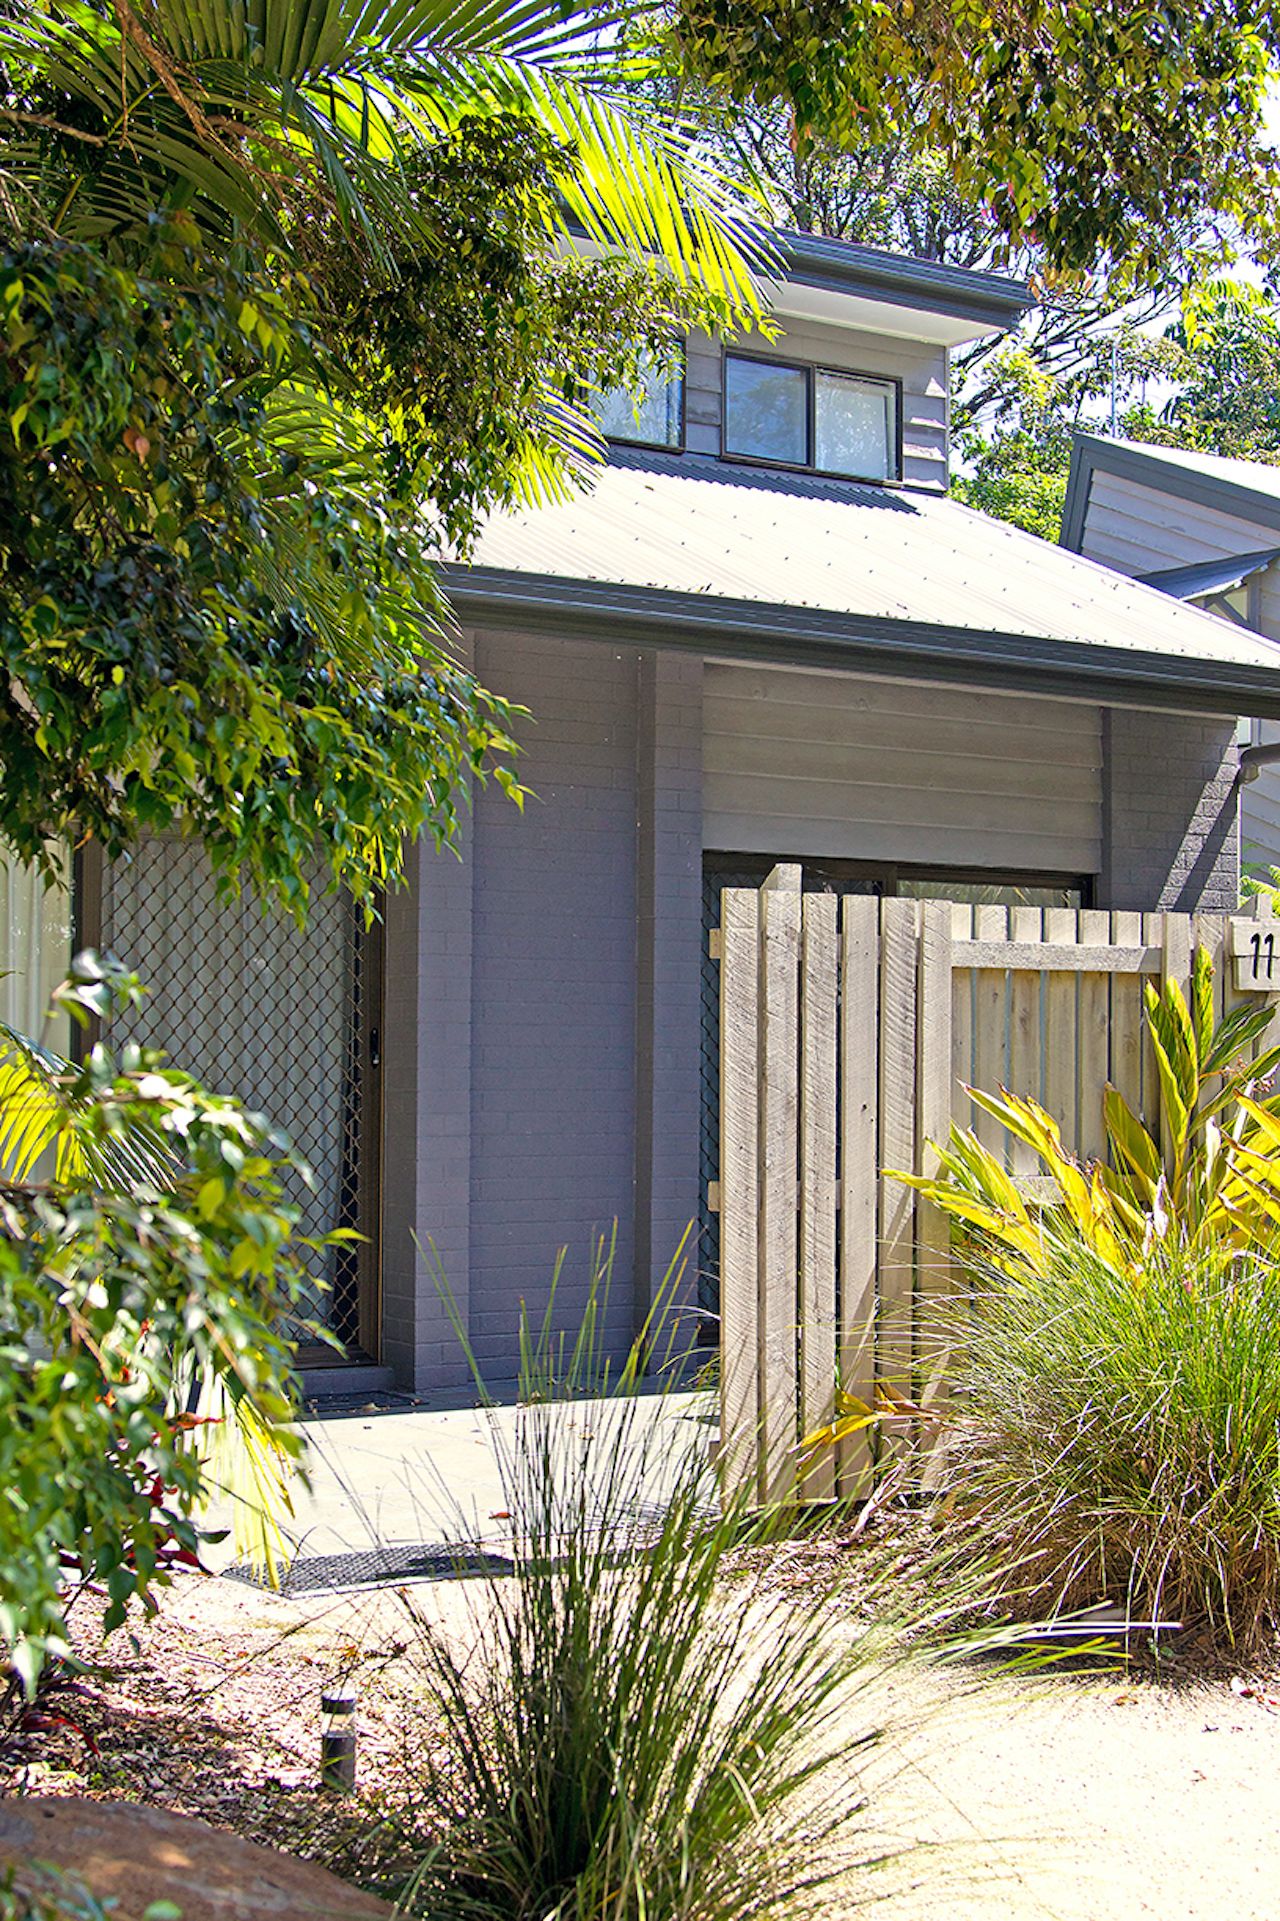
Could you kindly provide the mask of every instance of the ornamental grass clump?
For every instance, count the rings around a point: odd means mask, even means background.
[[[1280,1624],[1280,1101],[1270,1085],[1280,1054],[1265,1044],[1273,1009],[1249,1004],[1216,1019],[1210,959],[1196,951],[1188,1000],[1174,982],[1146,990],[1147,1030],[1156,1088],[1139,1116],[1112,1086],[1103,1094],[1107,1157],[1087,1163],[1067,1151],[1055,1121],[1031,1098],[971,1091],[974,1102],[1038,1155],[1041,1181],[1022,1185],[971,1130],[953,1129],[935,1178],[900,1175],[951,1216],[966,1295],[942,1313],[935,1335],[947,1359],[953,1410],[945,1450],[946,1506],[966,1546],[1003,1556],[1005,1597],[1022,1613],[1061,1612],[1101,1602],[1125,1606],[1131,1619],[1194,1624],[1244,1652]]]
[[[1213,1248],[1197,1253],[1155,1243],[1138,1274],[1122,1273],[1087,1247],[1054,1248],[1041,1267],[1027,1266],[1017,1277],[992,1269],[976,1304],[953,1325],[952,1380],[960,1416],[952,1429],[945,1476],[949,1511],[972,1547],[1001,1553],[1006,1571],[1004,1596],[1023,1615],[1056,1615],[1106,1602],[1123,1607],[1132,1621],[1183,1623],[1247,1654],[1280,1625],[1280,1265],[1271,1258]]]
[[[831,1618],[827,1592],[775,1604],[725,1579],[725,1553],[752,1532],[742,1499],[720,1503],[708,1456],[705,1393],[636,1393],[655,1362],[652,1326],[615,1381],[598,1377],[607,1274],[597,1283],[578,1344],[564,1367],[551,1367],[551,1341],[526,1341],[520,1411],[513,1435],[494,1425],[511,1525],[510,1570],[474,1588],[469,1630],[448,1635],[412,1603],[414,1656],[441,1723],[417,1757],[413,1818],[420,1864],[398,1897],[408,1915],[525,1921],[722,1921],[806,1912],[850,1865],[853,1822],[863,1798],[856,1755],[872,1737],[850,1698],[856,1668],[867,1666],[873,1644]]]

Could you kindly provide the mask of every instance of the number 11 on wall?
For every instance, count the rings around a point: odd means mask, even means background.
[[[1234,962],[1236,989],[1245,991],[1280,992],[1280,943],[1275,925],[1250,920],[1236,919],[1231,922],[1231,950]]]

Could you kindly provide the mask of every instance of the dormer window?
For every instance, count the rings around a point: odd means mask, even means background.
[[[726,456],[857,479],[884,481],[898,478],[898,383],[853,373],[729,352],[724,359],[724,411],[723,450]]]
[[[644,355],[641,361],[643,393],[638,402],[627,388],[614,388],[600,395],[595,405],[596,419],[606,439],[668,449],[678,449],[682,446],[683,408],[683,377],[680,371],[670,373],[662,371],[653,356]]]

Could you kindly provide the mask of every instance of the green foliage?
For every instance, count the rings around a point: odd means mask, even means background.
[[[1212,969],[1203,949],[1195,953],[1189,1003],[1174,982],[1146,989],[1148,1040],[1159,1084],[1158,1111],[1146,1126],[1112,1086],[1104,1094],[1108,1161],[1083,1164],[1064,1149],[1056,1123],[1031,1098],[971,1091],[975,1102],[1036,1153],[1049,1187],[1032,1198],[971,1130],[953,1129],[935,1179],[898,1174],[952,1217],[962,1266],[977,1291],[961,1306],[952,1304],[930,1336],[946,1353],[954,1406],[943,1487],[966,1553],[1000,1549],[1008,1564],[1007,1599],[1033,1610],[1123,1601],[1138,1618],[1192,1619],[1247,1647],[1280,1623],[1280,1361],[1273,1335],[1280,1294],[1280,1100],[1263,1096],[1280,1051],[1258,1047],[1273,1018],[1270,1007],[1241,1007],[1214,1021]]]
[[[1116,432],[1125,439],[1280,464],[1280,321],[1268,296],[1246,283],[1212,278],[1194,283],[1184,294],[1179,317],[1159,337],[1128,324],[1091,332],[1076,342],[1076,351],[1065,371],[1057,364],[1053,342],[1013,341],[988,357],[959,414],[959,446],[968,466],[956,481],[955,494],[968,504],[1054,541],[1059,535],[1075,429],[1102,430],[1114,398]],[[1172,395],[1158,411],[1147,397],[1151,382],[1173,387]]]
[[[431,209],[430,244],[417,235],[395,244],[387,271],[373,272],[337,243],[311,270],[360,404],[384,422],[389,440],[388,480],[395,492],[424,496],[443,540],[465,548],[485,507],[526,497],[531,474],[545,493],[558,494],[590,472],[602,449],[588,410],[597,389],[637,383],[646,350],[670,358],[694,321],[718,331],[739,317],[731,305],[624,258],[585,259],[554,245],[555,197],[569,167],[568,155],[534,124],[508,114],[470,117],[405,158],[404,177],[416,203]]]
[[[1048,0],[918,0],[900,7],[867,7],[862,1],[680,0],[673,10],[676,57],[681,65],[741,103],[782,104],[791,115],[800,156],[814,138],[851,148],[878,143],[943,152],[959,189],[988,196],[994,223],[1011,236],[1036,242],[1053,268],[1088,269],[1106,255],[1140,266],[1163,256],[1167,235],[1211,210],[1271,236],[1275,158],[1261,137],[1260,106],[1279,32],[1272,11],[1262,3],[1225,10],[1184,3],[1153,10],[1102,0],[1067,7]],[[1175,123],[1183,137],[1170,143],[1166,129]]]
[[[164,281],[143,278],[78,245],[45,243],[0,256],[0,348],[7,403],[0,447],[0,640],[8,693],[0,709],[1,830],[23,859],[50,863],[49,832],[77,825],[115,855],[142,829],[178,825],[202,838],[216,868],[301,906],[300,864],[319,843],[334,878],[368,899],[396,865],[401,835],[451,833],[459,777],[490,764],[513,793],[507,709],[453,665],[435,641],[439,601],[411,511],[378,497],[376,449],[326,445],[281,382],[286,371],[314,371],[318,356],[295,312],[308,290],[172,246]]]
[[[703,1451],[705,1429],[670,1397],[636,1398],[637,1376],[652,1369],[662,1310],[615,1381],[601,1384],[600,1341],[607,1296],[607,1263],[598,1271],[577,1345],[557,1362],[549,1321],[536,1340],[526,1327],[520,1413],[514,1437],[494,1429],[511,1525],[511,1576],[488,1583],[474,1647],[463,1649],[417,1614],[414,1650],[425,1690],[442,1704],[447,1732],[423,1741],[419,1777],[421,1866],[398,1898],[405,1913],[433,1917],[526,1917],[530,1920],[714,1921],[807,1911],[850,1863],[843,1847],[859,1800],[849,1684],[857,1654],[833,1642],[826,1594],[773,1607],[724,1590],[724,1558],[748,1525],[743,1499],[719,1508]]]
[[[970,471],[958,474],[952,482],[953,497],[969,507],[1056,543],[1060,533],[1071,460],[1071,435],[1069,429],[1050,430],[1040,437],[1022,427],[997,434],[990,442],[975,434],[967,439],[964,450],[973,457]]]
[[[1280,1061],[1280,1047],[1258,1048],[1272,1021],[1271,1007],[1244,1005],[1214,1020],[1212,965],[1204,948],[1194,954],[1190,1005],[1176,981],[1145,987],[1147,1031],[1159,1089],[1149,1127],[1114,1087],[1107,1085],[1102,1100],[1107,1160],[1082,1165],[1063,1145],[1057,1123],[1030,1097],[969,1089],[972,1100],[1035,1152],[1051,1184],[1051,1198],[1030,1201],[1006,1171],[1002,1157],[983,1145],[971,1129],[952,1128],[949,1142],[938,1148],[940,1171],[935,1179],[899,1171],[892,1176],[917,1188],[956,1222],[965,1245],[972,1245],[985,1264],[1017,1276],[1083,1246],[1122,1276],[1139,1277],[1151,1246],[1160,1243],[1198,1255],[1216,1247],[1228,1252],[1272,1250],[1280,1239],[1280,1096],[1266,1096],[1266,1086]]]
[[[28,1861],[20,1869],[10,1864],[0,1871],[0,1921],[112,1921],[115,1903],[99,1901],[79,1878],[48,1864]]]
[[[0,22],[0,49],[13,95],[0,212],[25,221],[34,194],[58,233],[114,248],[144,242],[155,212],[184,206],[211,240],[245,239],[274,257],[305,263],[337,227],[347,248],[379,279],[392,269],[396,244],[432,238],[432,208],[416,199],[406,169],[415,154],[471,117],[515,116],[565,155],[545,217],[556,233],[575,220],[602,246],[752,313],[757,307],[750,269],[761,249],[733,196],[688,153],[670,118],[634,110],[618,91],[623,71],[606,16],[589,0],[526,0],[496,7],[473,0],[375,0],[354,9],[341,0],[154,0],[136,9],[125,0],[39,0]]]
[[[1183,303],[1181,316],[1169,330],[1168,340],[1178,355],[1172,370],[1180,389],[1159,416],[1136,407],[1127,414],[1125,432],[1134,439],[1280,465],[1280,322],[1271,298],[1260,289],[1237,281],[1213,280],[1193,289]]]
[[[292,1349],[281,1322],[304,1291],[308,1247],[294,1235],[296,1212],[283,1199],[282,1177],[300,1164],[266,1121],[161,1065],[159,1055],[128,1045],[117,1057],[99,1043],[77,1070],[52,1063],[9,1035],[6,1063],[38,1096],[23,1115],[19,1077],[5,1087],[6,1168],[40,1150],[56,1163],[49,1181],[6,1179],[0,1189],[0,1471],[0,1642],[29,1690],[48,1655],[66,1652],[64,1613],[68,1581],[90,1579],[107,1593],[106,1626],[119,1624],[132,1600],[149,1601],[176,1558],[193,1559],[201,1540],[196,1518],[208,1495],[208,1436],[195,1394],[199,1382],[218,1385],[221,1421],[235,1420],[276,1457],[298,1453]],[[60,999],[73,1013],[102,1012],[137,991],[130,979],[85,955]]]
[[[615,61],[593,44],[590,8],[386,5],[352,12],[338,0],[270,0],[270,4],[45,0],[0,18],[7,101],[0,164],[0,372],[0,644],[8,672],[0,717],[0,837],[24,859],[43,860],[49,838],[87,835],[114,856],[142,831],[172,828],[201,837],[227,890],[248,882],[302,918],[307,864],[319,845],[333,881],[368,903],[402,872],[403,849],[419,832],[449,840],[467,775],[491,775],[517,800],[508,710],[450,660],[450,622],[432,568],[443,542],[464,545],[489,506],[579,485],[601,448],[588,419],[592,388],[634,376],[644,347],[758,312],[749,263],[765,257],[734,202],[653,116],[633,115],[609,91]],[[606,255],[571,265],[555,249],[574,218]]]
[[[953,1534],[966,1554],[1000,1552],[1006,1567],[1005,1599],[1021,1612],[1065,1611],[1105,1601],[1127,1607],[1133,1618],[1200,1626],[1247,1658],[1280,1626],[1280,1352],[1274,1336],[1280,1309],[1280,1266],[1268,1255],[1235,1256],[1219,1244],[1197,1250],[1156,1240],[1134,1274],[1122,1274],[1085,1244],[1054,1248],[1043,1267],[988,1271],[973,1309],[944,1326],[956,1407],[940,1489]]]

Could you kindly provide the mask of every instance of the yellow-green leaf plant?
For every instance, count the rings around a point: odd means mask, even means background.
[[[211,1498],[226,1509],[239,1553],[273,1571],[285,1557],[290,1474],[302,1455],[292,1326],[314,1291],[311,1262],[323,1244],[301,1237],[285,1184],[311,1175],[267,1120],[166,1065],[154,1049],[97,1042],[73,1065],[6,1027],[0,1029],[0,1487],[0,1660],[32,1694],[47,1658],[67,1655],[67,1593],[87,1581],[106,1594],[105,1629],[119,1625],[135,1600],[148,1607],[175,1567],[197,1563]],[[54,998],[72,1018],[108,1020],[138,998],[138,983],[115,962],[86,951]]]
[[[1156,1242],[1192,1255],[1214,1250],[1275,1249],[1280,1235],[1280,1097],[1269,1089],[1280,1047],[1262,1045],[1275,1016],[1270,1005],[1241,1006],[1215,1019],[1212,964],[1206,949],[1195,949],[1188,1000],[1175,980],[1145,987],[1147,1038],[1158,1081],[1152,1103],[1140,1117],[1112,1084],[1100,1090],[1107,1147],[1104,1160],[1084,1161],[1067,1149],[1056,1121],[1029,1095],[968,1089],[972,1102],[1035,1152],[1043,1178],[1032,1191],[1015,1179],[972,1129],[953,1127],[946,1145],[938,1145],[940,1171],[934,1179],[892,1169],[889,1176],[916,1188],[952,1219],[962,1248],[966,1243],[1000,1274],[1043,1273],[1053,1256],[1075,1240],[1114,1270],[1137,1280]]]

